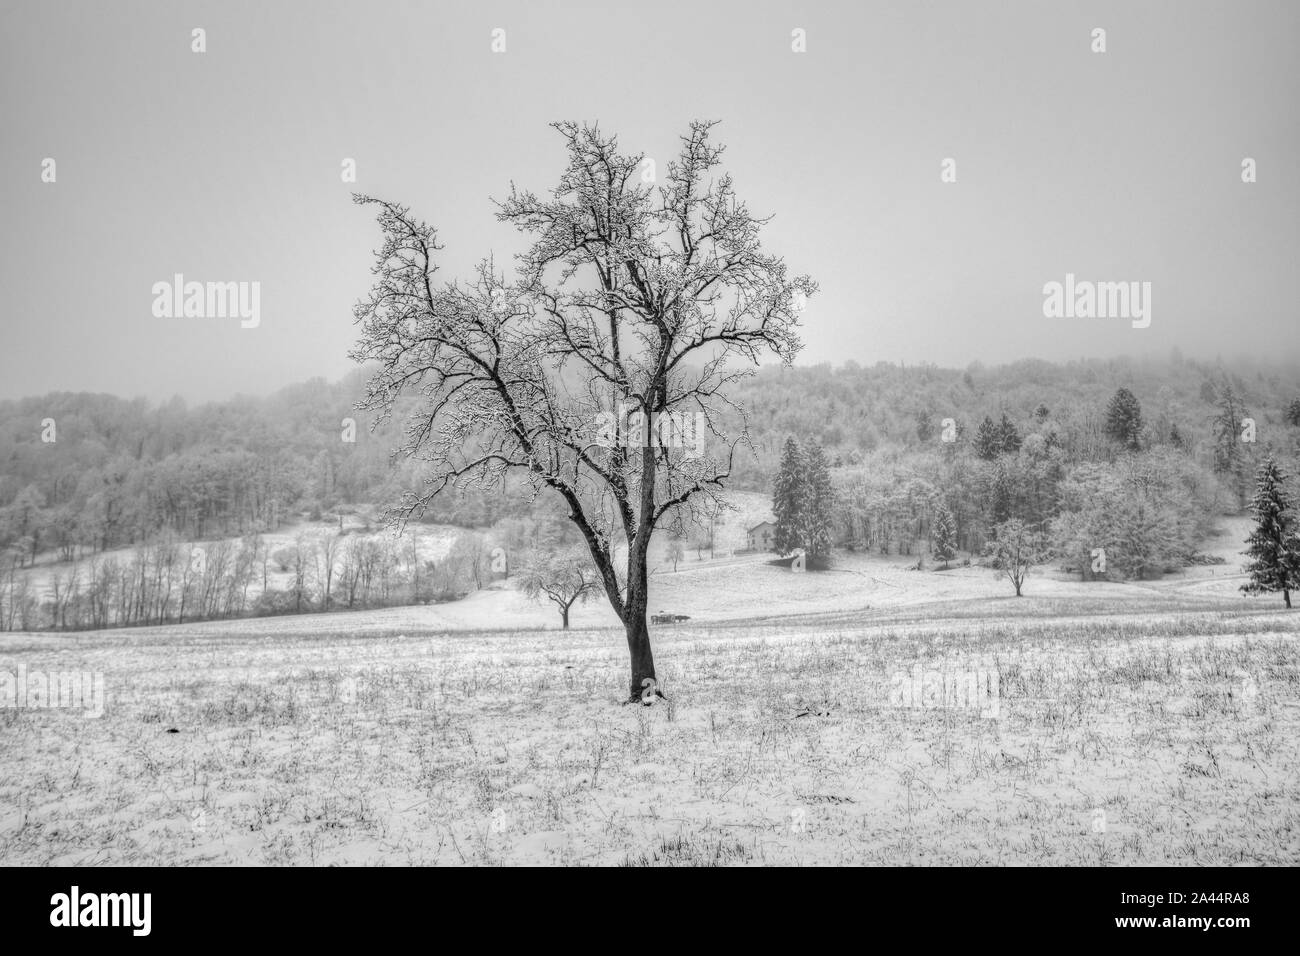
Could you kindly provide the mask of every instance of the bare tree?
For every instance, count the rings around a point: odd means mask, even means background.
[[[521,577],[521,586],[525,594],[536,601],[544,596],[559,608],[563,629],[568,630],[570,612],[573,605],[579,601],[584,602],[601,588],[600,576],[585,553],[573,551],[565,553],[537,556],[527,563]]]
[[[322,611],[329,610],[333,580],[344,538],[337,533],[326,532],[317,537],[315,555],[317,559],[316,571],[318,580],[323,584]]]
[[[671,508],[692,512],[724,487],[738,446],[749,441],[743,423],[734,436],[725,431],[726,390],[770,352],[788,364],[801,346],[795,332],[802,303],[817,287],[807,276],[790,278],[783,260],[763,252],[758,236],[763,223],[736,196],[730,175],[714,175],[723,148],[710,144],[711,122],[694,122],[658,187],[645,181],[642,156],[621,155],[616,139],[591,126],[553,124],[567,144],[568,165],[549,197],[515,189],[498,206],[498,218],[532,238],[510,282],[486,259],[467,283],[437,280],[437,232],[403,206],[359,195],[356,202],[376,205],[384,240],[374,269],[376,284],[354,310],[362,335],[351,356],[379,366],[359,407],[388,420],[404,395],[415,400],[401,452],[427,465],[424,488],[408,494],[389,516],[399,524],[422,513],[433,496],[456,484],[499,485],[512,470],[525,476],[532,494],[555,493],[582,534],[608,599],[624,625],[631,663],[630,701],[657,684],[647,621],[648,552],[654,528]]]
[[[1022,587],[1032,567],[1045,559],[1045,550],[1042,535],[1032,531],[1020,519],[1010,519],[997,526],[994,550],[999,566],[1014,586],[1016,597],[1022,596]]]
[[[295,605],[295,613],[301,613],[304,600],[310,601],[309,585],[313,548],[304,534],[299,534],[294,540],[290,553],[290,570],[293,576],[292,583]]]
[[[684,540],[679,531],[674,530],[668,540],[665,550],[665,559],[672,563],[674,573],[678,568],[678,563],[685,559]]]

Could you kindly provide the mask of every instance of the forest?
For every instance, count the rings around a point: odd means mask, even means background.
[[[380,529],[386,508],[421,481],[415,462],[391,455],[400,438],[395,424],[375,428],[354,408],[367,373],[361,368],[333,384],[317,378],[268,395],[191,406],[178,397],[160,404],[105,395],[60,393],[0,403],[0,568],[9,587],[8,614],[0,614],[0,626],[17,627],[15,581],[41,560],[85,563],[79,582],[53,580],[46,594],[25,593],[29,625],[72,627],[448,600],[482,584],[493,548],[506,540],[528,552],[568,546],[554,501],[508,487],[438,496],[419,521],[462,527],[466,533],[442,562],[420,560],[406,539],[382,544],[366,537],[300,540],[274,554],[260,538],[306,519]],[[1042,536],[1061,566],[1089,576],[1093,549],[1106,547],[1110,577],[1151,577],[1198,560],[1196,548],[1217,517],[1245,509],[1258,463],[1268,451],[1294,476],[1300,447],[1300,374],[1258,363],[1195,362],[1175,353],[1162,360],[1028,361],[962,370],[892,364],[762,368],[732,388],[731,401],[749,412],[749,446],[736,456],[729,488],[772,494],[788,442],[817,450],[829,471],[832,487],[821,495],[827,548],[919,557],[931,550],[937,514],[954,548],[975,556],[988,549],[997,526],[1013,518]],[[96,561],[105,551],[136,546],[134,567]],[[700,546],[701,529],[675,529],[669,547]],[[268,574],[290,580],[288,591],[268,589]],[[202,550],[203,562],[194,561],[192,542],[221,541]],[[78,587],[73,603],[59,588]]]

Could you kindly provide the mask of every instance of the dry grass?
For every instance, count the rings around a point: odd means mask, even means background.
[[[643,708],[617,705],[626,677],[621,635],[611,630],[402,635],[301,634],[171,635],[161,631],[5,638],[0,668],[84,669],[107,675],[108,710],[98,721],[63,712],[0,709],[0,861],[7,864],[456,864],[549,863],[653,866],[761,864],[1294,864],[1300,861],[1300,666],[1295,617],[1273,612],[1105,613],[1025,602],[1014,604],[1015,616],[927,621],[921,611],[880,622],[811,619],[663,630],[656,650],[670,702]],[[968,708],[910,709],[890,703],[890,678],[916,664],[930,670],[996,669],[999,677],[1001,716],[984,719]]]

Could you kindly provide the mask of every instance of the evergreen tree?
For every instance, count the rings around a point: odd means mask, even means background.
[[[817,558],[829,556],[831,549],[834,493],[824,452],[820,444],[815,442],[811,446],[806,457],[803,493],[804,534],[802,544],[809,557]]]
[[[1291,608],[1290,591],[1300,586],[1300,538],[1297,534],[1295,517],[1290,499],[1285,487],[1287,478],[1270,455],[1260,466],[1256,478],[1256,490],[1251,507],[1258,525],[1247,540],[1247,555],[1252,559],[1245,568],[1251,580],[1240,589],[1248,593],[1282,592],[1286,608]]]
[[[1136,397],[1128,388],[1121,387],[1116,392],[1108,406],[1105,424],[1105,434],[1129,450],[1138,450],[1142,422],[1141,407]]]
[[[990,461],[996,458],[1001,449],[1001,437],[996,426],[989,417],[985,417],[978,427],[974,443],[976,453],[979,458]]]
[[[936,560],[942,562],[946,568],[956,555],[955,524],[952,513],[945,502],[941,501],[936,505],[933,528],[933,555]]]
[[[805,463],[803,454],[796,440],[791,436],[786,442],[779,470],[774,484],[773,507],[776,525],[773,540],[773,550],[779,554],[787,554],[802,545],[804,521],[803,511]]]
[[[1003,413],[997,429],[998,450],[1000,454],[1013,454],[1019,451],[1021,444],[1021,438],[1016,428],[1007,415]]]
[[[928,443],[934,436],[935,431],[932,417],[928,411],[922,410],[917,413],[916,420],[916,433],[919,441],[923,444]]]
[[[1300,397],[1292,400],[1287,409],[1285,415],[1286,421],[1293,426],[1300,426]]]

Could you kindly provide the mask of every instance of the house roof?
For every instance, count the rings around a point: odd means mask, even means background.
[[[752,533],[766,526],[774,526],[774,521],[769,520],[765,520],[747,529],[747,533]]]

